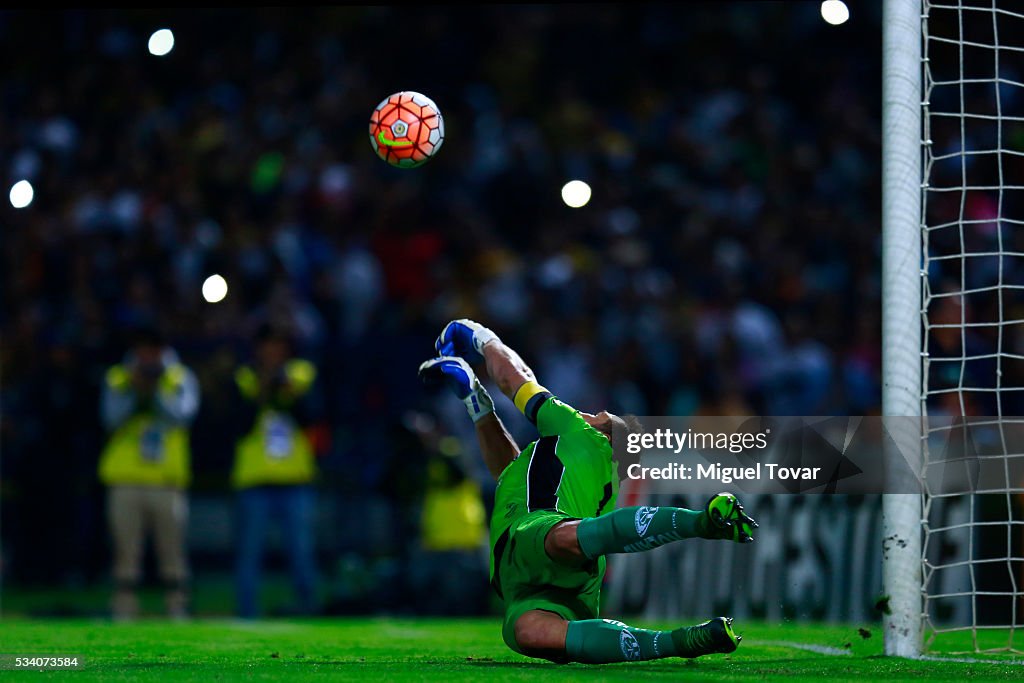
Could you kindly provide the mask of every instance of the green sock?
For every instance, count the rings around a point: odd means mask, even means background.
[[[610,553],[626,553],[647,551],[673,541],[696,537],[713,539],[705,512],[673,507],[654,507],[642,506],[623,508],[598,517],[583,519],[577,527],[577,539],[584,554],[591,559]]]
[[[617,621],[606,619],[569,621],[566,639],[566,651],[570,661],[595,664],[656,659],[678,655],[671,631],[656,631],[631,627]]]

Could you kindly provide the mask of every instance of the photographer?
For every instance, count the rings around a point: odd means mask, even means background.
[[[258,615],[258,593],[264,546],[271,519],[280,519],[296,597],[296,612],[309,615],[317,610],[314,529],[314,493],[311,485],[316,475],[314,447],[305,429],[312,425],[318,405],[314,388],[317,372],[315,366],[307,360],[292,357],[291,338],[285,333],[264,324],[257,334],[254,364],[240,366],[236,371],[238,434],[231,484],[238,490],[236,583],[239,616],[252,619]]]
[[[199,386],[193,373],[179,362],[176,352],[166,345],[156,329],[137,330],[131,349],[122,363],[107,370],[102,393],[102,417],[110,436],[99,462],[99,478],[107,488],[107,513],[114,546],[114,573],[115,587],[112,608],[114,618],[121,620],[137,617],[139,607],[136,591],[141,578],[144,542],[151,533],[154,539],[160,574],[166,590],[166,608],[171,618],[184,618],[187,614],[187,591],[188,571],[185,548],[185,528],[188,510],[186,490],[190,477],[190,457],[188,427],[199,408]]]

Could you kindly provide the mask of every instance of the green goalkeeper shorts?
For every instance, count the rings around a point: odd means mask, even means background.
[[[514,626],[519,617],[529,610],[540,609],[556,613],[568,620],[592,619],[598,617],[600,592],[606,564],[603,556],[578,568],[567,567],[552,560],[545,551],[544,542],[549,531],[560,522],[577,518],[555,511],[539,510],[523,516],[509,529],[509,540],[501,557],[496,559],[496,578],[505,607],[502,635],[506,644],[516,652],[521,652],[514,638]]]

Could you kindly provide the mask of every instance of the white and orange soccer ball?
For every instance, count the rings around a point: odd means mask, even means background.
[[[369,128],[370,140],[378,156],[393,166],[410,168],[422,165],[437,153],[444,141],[444,122],[439,109],[431,99],[420,93],[411,91],[403,91],[394,94],[383,100],[372,113]]]

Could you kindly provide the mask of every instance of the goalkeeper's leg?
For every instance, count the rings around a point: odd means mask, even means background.
[[[753,541],[752,533],[758,524],[744,512],[738,500],[731,494],[723,493],[710,498],[704,510],[699,511],[673,507],[652,507],[644,506],[623,508],[598,517],[564,522],[553,528],[545,540],[545,549],[550,557],[558,562],[571,565],[612,553],[626,553],[647,551],[672,542],[690,538],[725,539],[743,543]]]
[[[606,619],[593,619],[568,621],[553,612],[537,609],[524,613],[515,623],[515,638],[520,650],[527,655],[561,662],[570,661],[593,664],[648,660],[670,657],[691,658],[709,654],[734,652],[741,638],[732,631],[732,620],[719,617],[700,624],[668,631],[659,631],[632,627],[617,621]]]

